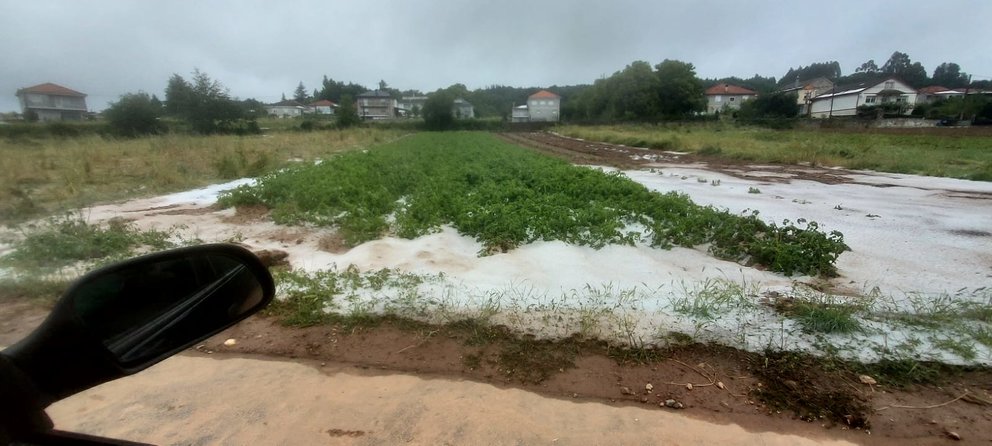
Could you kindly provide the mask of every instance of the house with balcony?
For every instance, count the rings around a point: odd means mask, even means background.
[[[813,98],[810,108],[810,116],[816,118],[828,118],[833,117],[856,116],[858,111],[858,107],[869,106],[881,106],[887,104],[897,105],[901,114],[910,115],[917,101],[918,91],[899,79],[890,77],[884,77],[851,85],[836,86],[826,93]]]
[[[707,113],[712,114],[726,111],[739,109],[742,102],[755,98],[757,94],[755,91],[736,85],[724,83],[719,83],[705,90],[704,94],[706,98],[707,106]]]
[[[366,120],[376,120],[391,119],[397,117],[398,113],[398,102],[389,92],[382,90],[375,90],[366,92],[358,95],[356,99],[356,107],[359,117]]]
[[[45,83],[20,89],[16,93],[25,117],[33,115],[42,121],[82,120],[87,113],[86,94],[52,83]]]

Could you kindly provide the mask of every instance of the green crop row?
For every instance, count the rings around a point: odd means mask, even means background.
[[[755,213],[736,215],[710,207],[695,205],[684,193],[656,193],[618,173],[580,167],[505,143],[486,133],[421,133],[366,151],[341,154],[316,165],[302,166],[264,176],[255,185],[240,187],[221,196],[223,206],[264,205],[272,209],[273,220],[282,224],[312,224],[337,227],[347,243],[354,245],[390,234],[411,239],[437,230],[447,224],[483,243],[483,254],[508,251],[527,242],[556,240],[599,248],[609,244],[632,245],[642,240],[657,248],[708,246],[711,255],[745,264],[758,264],[786,274],[834,274],[834,261],[847,248],[840,233],[823,234],[814,223],[765,223]]]

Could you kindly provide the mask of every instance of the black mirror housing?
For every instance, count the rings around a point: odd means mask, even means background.
[[[147,255],[101,268],[78,279],[57,302],[48,318],[31,335],[1,353],[33,382],[24,385],[39,393],[38,400],[43,407],[70,395],[120,377],[136,373],[233,325],[265,307],[274,298],[274,283],[267,269],[253,253],[239,246],[230,244],[213,244],[178,249]]]

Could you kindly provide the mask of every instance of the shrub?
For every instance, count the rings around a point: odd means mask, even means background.
[[[118,101],[111,103],[109,108],[104,113],[109,123],[111,129],[114,133],[122,136],[133,137],[143,135],[161,133],[165,127],[159,120],[162,110],[159,103],[146,93],[145,92],[123,94]]]

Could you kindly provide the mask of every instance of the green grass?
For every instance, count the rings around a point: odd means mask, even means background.
[[[367,151],[344,153],[317,165],[302,166],[265,176],[255,186],[244,186],[221,196],[221,205],[264,205],[272,209],[273,220],[282,224],[312,224],[337,227],[347,243],[354,245],[390,234],[412,238],[436,231],[443,225],[453,225],[460,233],[477,238],[484,246],[483,254],[504,252],[530,242],[556,240],[598,248],[611,244],[633,244],[642,239],[656,247],[711,245],[710,252],[717,257],[749,264],[756,263],[786,274],[833,274],[836,257],[847,248],[840,233],[820,233],[815,222],[786,222],[781,226],[763,222],[757,214],[737,215],[692,203],[685,194],[653,192],[622,175],[577,166],[502,142],[488,133],[420,133]]]
[[[140,248],[159,250],[175,247],[175,243],[170,240],[170,234],[160,231],[140,231],[131,224],[123,220],[111,220],[105,225],[89,224],[77,215],[70,214],[49,218],[41,224],[28,229],[21,240],[14,244],[14,251],[0,258],[0,265],[26,270],[52,271],[81,262],[121,259],[130,255]]]
[[[953,130],[944,129],[918,134],[906,134],[797,129],[793,130],[777,130],[721,125],[708,125],[653,126],[644,125],[593,126],[589,127],[565,126],[558,129],[561,134],[585,139],[644,147],[693,152],[699,155],[767,163],[808,164],[969,179],[992,182],[992,136],[953,136]]]

